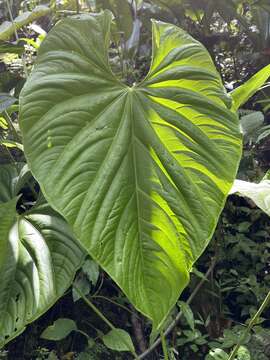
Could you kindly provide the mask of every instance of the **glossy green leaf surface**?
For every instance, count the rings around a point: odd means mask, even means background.
[[[159,327],[188,282],[191,266],[201,254],[210,240],[236,172],[241,152],[241,138],[237,115],[231,111],[231,99],[226,93],[219,76],[207,51],[201,44],[178,27],[160,22],[153,22],[153,52],[151,68],[146,78],[139,84],[129,87],[119,81],[109,69],[108,54],[111,13],[105,12],[98,15],[87,15],[70,18],[58,23],[42,43],[35,67],[22,92],[20,100],[20,124],[23,134],[25,153],[34,176],[38,179],[47,200],[71,224],[76,235],[94,259],[102,266],[124,291],[136,308],[153,320],[155,327]]]
[[[74,238],[68,225],[60,216],[45,205],[40,208],[34,208],[30,211],[22,215],[18,215],[16,211],[17,198],[7,200],[7,196],[4,203],[1,196],[0,201],[0,328],[0,347],[22,332],[27,324],[31,322],[47,311],[66,290],[70,286],[76,271],[82,263],[85,253]],[[11,182],[14,186],[8,194],[15,196],[20,178],[16,170],[12,171],[12,165],[0,166],[0,195],[6,187],[4,181]]]

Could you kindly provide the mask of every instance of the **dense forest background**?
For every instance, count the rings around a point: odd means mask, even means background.
[[[47,32],[62,18],[78,13],[98,12],[104,9],[112,10],[115,18],[111,41],[110,60],[112,69],[121,79],[129,84],[137,82],[147,74],[151,58],[151,18],[178,25],[204,44],[210,53],[227,89],[232,91],[264,66],[270,63],[270,0],[84,0],[53,0],[49,1],[35,0],[0,0],[0,7],[0,136],[0,163],[9,163],[13,161],[24,161],[17,120],[18,102],[14,102],[7,112],[2,105],[6,94],[18,99],[22,87],[34,63],[38,49]],[[210,245],[197,263],[191,277],[191,281],[168,320],[169,327],[181,309],[182,315],[167,338],[170,359],[192,360],[209,359],[223,359],[223,352],[214,350],[219,348],[228,353],[236,343],[248,320],[257,310],[270,288],[270,219],[249,200],[230,195]],[[0,351],[0,359],[18,360],[23,359],[77,360],[96,359],[132,359],[130,353],[113,351],[100,340],[101,334],[107,330],[107,326],[87,305],[72,286],[61,299],[43,316],[27,327],[26,331]],[[102,312],[116,326],[130,332],[138,353],[144,353],[148,347],[151,330],[150,323],[132,307],[120,290],[104,272],[88,259],[76,276],[74,283]],[[267,83],[239,112],[244,138],[244,147],[238,178],[258,182],[270,167],[270,88]],[[258,319],[255,327],[243,343],[238,359],[270,360],[270,309]],[[72,331],[60,341],[50,341],[41,336],[46,328],[58,319],[71,318],[80,331]],[[159,344],[144,359],[164,359],[162,349]],[[31,194],[25,188],[24,196],[31,203]],[[11,24],[17,21],[17,29]]]

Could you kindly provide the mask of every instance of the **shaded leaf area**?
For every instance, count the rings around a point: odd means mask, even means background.
[[[12,165],[1,165],[0,170],[0,270],[1,275],[0,296],[0,346],[2,346],[23,331],[26,325],[40,316],[62,296],[73,280],[76,270],[80,267],[85,254],[73,236],[69,227],[61,217],[46,204],[35,207],[19,216],[16,209],[18,194],[25,181],[27,172],[21,163],[16,166]]]
[[[72,331],[76,331],[77,329],[76,323],[71,319],[63,318],[58,318],[53,324],[49,326],[42,332],[41,337],[42,338],[47,340],[58,341],[59,341],[67,337]]]
[[[5,347],[14,358],[21,360],[35,359],[42,356],[47,357],[53,353],[59,359],[65,355],[73,357],[78,356],[85,360],[93,358],[96,360],[103,360],[120,359],[122,355],[118,352],[109,349],[103,344],[102,335],[110,332],[110,330],[90,308],[81,300],[74,302],[72,296],[72,292],[68,291],[65,295],[42,316],[37,320],[28,326],[25,332]],[[99,309],[114,323],[134,336],[134,332],[130,322],[130,313],[105,299],[107,298],[128,306],[128,302],[124,296],[106,274],[102,274],[102,277],[97,285],[96,290],[100,287],[100,281],[103,283],[102,290],[98,293],[105,298],[92,300]],[[40,337],[44,331],[58,320],[64,318],[72,318],[76,324],[77,328],[88,334],[91,340],[87,340],[85,336],[78,332],[71,332],[66,338],[56,342],[44,339]],[[126,360],[130,360],[134,358],[130,353],[124,352],[122,357]],[[150,330],[150,323],[146,321],[144,328]]]
[[[210,348],[220,347],[226,352],[234,345],[238,338],[235,334],[239,334],[244,327],[234,329],[236,323],[244,323],[258,307],[268,291],[270,285],[269,266],[270,255],[268,249],[270,226],[269,217],[244,199],[237,196],[231,196],[222,215],[223,235],[217,232],[208,250],[195,265],[204,274],[218,246],[217,263],[213,275],[201,290],[191,305],[195,323],[195,331],[191,330],[192,321],[188,310],[182,318],[181,322],[169,339],[172,346],[177,350],[182,352],[183,359],[204,360]],[[132,355],[111,352],[104,347],[101,339],[96,337],[101,333],[106,334],[110,329],[80,300],[73,303],[71,291],[55,305],[48,313],[32,324],[26,332],[9,344],[7,348],[16,359],[29,359],[37,357],[41,350],[37,347],[46,348],[48,353],[53,350],[60,360],[61,356],[73,350],[77,355],[81,353],[88,357],[95,356],[97,360],[110,359],[131,359]],[[98,295],[105,298],[92,298],[95,304],[110,320],[116,326],[126,330],[134,337],[134,329],[131,323],[131,314],[115,304],[110,303],[110,299],[118,303],[128,305],[128,300],[115,286],[106,274],[101,273],[100,278],[95,288],[90,291],[92,295],[100,288]],[[59,318],[70,317],[76,322],[78,328],[86,332],[92,338],[97,340],[91,349],[83,335],[73,333],[67,338],[59,343],[44,341],[39,337],[43,330]],[[266,321],[255,329],[254,333],[245,344],[255,360],[267,360],[269,354],[269,309],[265,314]],[[200,279],[192,273],[190,284],[184,292],[181,298],[184,303]],[[141,318],[143,329],[143,335],[147,340],[151,329],[150,322]],[[161,357],[162,350],[158,347],[148,359],[155,360]],[[191,346],[195,344],[199,350],[194,353]],[[175,308],[169,321],[173,319],[176,314]]]
[[[108,61],[108,53],[111,14],[106,11],[102,14],[77,16],[61,21],[54,27],[41,46],[35,67],[20,96],[21,128],[23,133],[25,152],[31,168],[50,204],[66,218],[78,238],[93,257],[121,287],[133,304],[153,321],[155,327],[159,327],[169,312],[187,283],[192,265],[201,254],[210,240],[237,169],[241,151],[241,138],[237,116],[231,109],[231,98],[227,95],[220,78],[209,55],[204,47],[181,29],[158,21],[153,23],[153,56],[150,71],[142,82],[132,87],[119,82],[111,72]]]

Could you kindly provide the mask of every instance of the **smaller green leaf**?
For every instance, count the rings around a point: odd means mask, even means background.
[[[44,5],[37,5],[31,12],[29,11],[23,13],[14,19],[14,23],[7,21],[3,22],[0,26],[0,40],[8,40],[14,33],[16,29],[18,29],[17,30],[43,16],[48,14],[51,11],[50,8]]]
[[[48,360],[59,360],[59,359],[54,351],[51,351],[48,356]]]
[[[77,290],[75,289],[78,288],[82,294],[87,295],[88,295],[91,289],[91,287],[88,280],[84,277],[79,277],[79,276],[74,280],[74,284],[76,287],[77,288],[73,287],[72,290],[72,294],[73,300],[74,302],[78,301],[81,297],[81,296]]]
[[[270,65],[267,65],[262,69],[254,75],[247,81],[242,85],[235,89],[230,93],[233,99],[233,110],[238,110],[241,106],[247,102],[250,97],[251,97],[257,92],[270,76]]]
[[[270,136],[270,126],[269,125],[262,127],[260,130],[260,132],[257,138],[256,143],[259,143],[260,142],[269,136]]]
[[[238,350],[237,354],[238,360],[251,360],[251,358],[249,350],[244,346],[240,346],[240,348]]]
[[[0,128],[4,130],[7,130],[8,128],[8,124],[5,118],[4,117],[0,117]]]
[[[57,341],[61,340],[67,337],[72,331],[76,331],[77,329],[76,323],[71,319],[65,318],[59,318],[52,324],[54,325],[49,326],[42,332],[41,337],[43,339]]]
[[[82,269],[83,271],[86,275],[88,279],[94,287],[96,285],[99,275],[99,268],[98,264],[94,261],[89,259],[87,259],[83,265]]]
[[[10,95],[6,93],[0,93],[0,114],[12,105],[17,101],[17,99]]]
[[[128,1],[129,0],[116,0],[118,1],[114,1],[114,7],[113,7],[117,25],[119,30],[123,33],[123,36],[126,41],[129,39],[132,34],[133,28],[133,19],[132,14],[131,7]]]
[[[264,115],[262,112],[258,111],[253,111],[241,117],[240,122],[241,128],[244,136],[252,134],[255,130],[256,130],[263,124],[264,120]]]
[[[0,140],[0,145],[3,146],[10,148],[16,148],[22,151],[23,151],[23,145],[15,141],[9,140]]]
[[[4,53],[14,54],[18,54],[20,57],[24,51],[24,46],[21,44],[19,45],[11,43],[5,42],[0,44],[0,54],[6,54]]]
[[[115,328],[108,333],[102,337],[103,343],[104,341],[105,346],[112,350],[119,351],[131,351],[133,354],[135,351],[134,346],[131,339],[129,334],[125,331],[123,329]]]
[[[178,304],[179,305],[184,316],[188,324],[193,331],[195,329],[195,325],[194,316],[192,311],[189,305],[186,303],[182,301],[179,301]]]
[[[211,350],[205,359],[206,360],[228,360],[229,356],[228,355],[224,350],[220,349],[213,349],[215,350]]]
[[[75,287],[73,287],[72,292],[73,301],[75,302],[79,300],[81,296],[75,288],[79,288],[81,293],[85,295],[89,294],[89,293],[91,289],[91,283],[94,287],[96,285],[99,275],[99,268],[98,264],[94,261],[89,259],[87,259],[84,263],[82,267],[82,272],[79,273],[76,278],[74,282]]]
[[[25,182],[29,178],[25,178],[25,174],[27,173],[28,166],[23,163],[16,163],[16,167],[14,164],[9,164],[1,165],[0,170],[0,203],[6,202],[16,197],[19,191],[25,183]]]

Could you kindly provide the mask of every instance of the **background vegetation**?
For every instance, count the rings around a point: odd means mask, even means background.
[[[50,2],[34,0],[0,1],[0,149],[0,164],[24,160],[17,120],[17,98],[35,60],[37,50],[48,32],[59,19],[80,12],[96,12],[106,8],[111,10],[115,17],[110,58],[112,68],[122,80],[130,84],[141,79],[146,75],[151,57],[151,18],[175,24],[185,29],[204,44],[212,56],[228,91],[233,89],[270,62],[270,5],[268,0],[225,0],[130,0],[54,0]],[[211,243],[196,265],[189,285],[180,298],[168,321],[168,327],[180,310],[182,315],[166,339],[170,359],[192,360],[209,359],[226,359],[225,355],[236,343],[248,320],[256,311],[269,291],[270,285],[270,224],[269,217],[247,199],[231,196],[228,200]],[[27,327],[26,331],[0,351],[0,359],[60,359],[64,360],[79,359],[128,359],[133,357],[127,352],[116,352],[110,342],[106,344],[100,340],[103,333],[108,331],[108,327],[89,307],[81,295],[90,299],[115,326],[127,330],[131,335],[138,353],[146,352],[151,334],[150,323],[135,310],[113,282],[92,260],[88,259],[76,276],[74,284],[49,312]],[[238,178],[258,182],[270,167],[270,89],[267,84],[239,111],[244,135],[244,149]],[[270,310],[263,313],[240,349],[237,359],[270,360]],[[68,318],[73,321],[60,323],[59,333],[48,336],[48,328],[54,321]],[[164,355],[159,344],[144,358],[149,359],[162,359]],[[25,187],[23,195],[30,207],[34,197],[30,187]],[[39,191],[37,184],[30,180],[35,192]],[[62,339],[55,341],[48,338]]]

